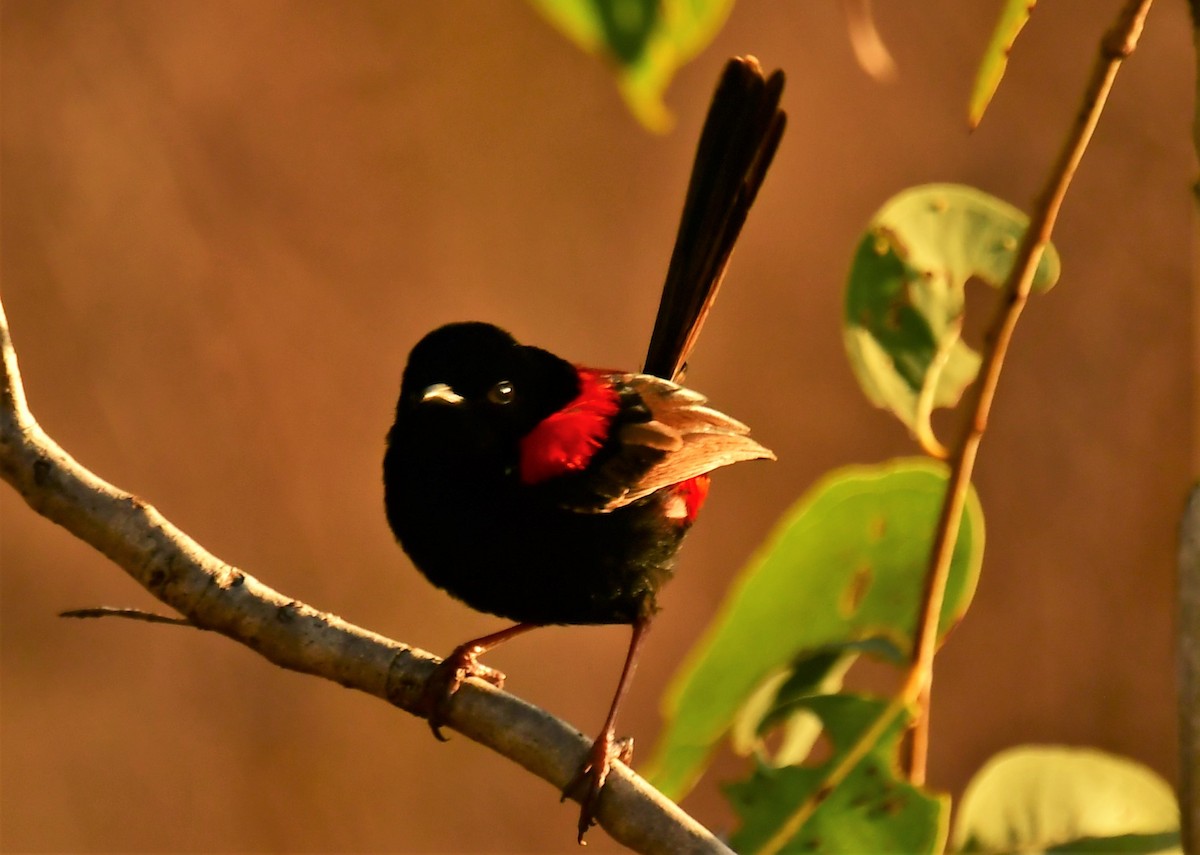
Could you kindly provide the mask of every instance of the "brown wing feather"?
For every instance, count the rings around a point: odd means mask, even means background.
[[[620,440],[627,446],[653,448],[666,453],[648,467],[642,476],[621,495],[610,500],[603,509],[608,510],[627,504],[662,488],[737,462],[756,459],[775,459],[775,455],[748,435],[749,429],[746,425],[706,405],[706,399],[701,395],[660,378],[644,375],[629,375],[622,380],[641,397],[650,412],[650,421],[627,426],[621,431]]]

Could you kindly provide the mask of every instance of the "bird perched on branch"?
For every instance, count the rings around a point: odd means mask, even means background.
[[[681,220],[643,370],[634,374],[584,367],[518,341],[496,326],[477,322],[449,324],[426,335],[410,353],[384,459],[385,508],[394,534],[415,565],[430,581],[473,608],[515,621],[514,626],[460,645],[439,666],[423,692],[429,721],[438,738],[449,700],[465,678],[478,677],[500,686],[505,676],[477,660],[494,646],[536,627],[554,624],[629,624],[633,629],[625,663],[607,718],[575,780],[563,792],[580,797],[579,841],[593,823],[601,789],[614,758],[628,759],[628,743],[615,739],[615,720],[647,628],[656,611],[656,592],[671,576],[677,550],[705,500],[712,470],[740,461],[775,457],[739,422],[709,407],[704,397],[677,384],[721,282],[734,245],[781,138],[786,117],[779,107],[784,75],[778,71],[766,77],[755,58],[731,59],[718,83],[700,139]]]

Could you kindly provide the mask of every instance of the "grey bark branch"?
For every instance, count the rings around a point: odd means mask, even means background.
[[[215,631],[247,646],[278,666],[321,677],[372,695],[416,715],[421,686],[439,660],[428,653],[366,630],[274,590],[248,573],[213,556],[144,500],[110,485],[78,463],[43,431],[28,408],[4,311],[0,303],[0,476],[17,490],[30,507],[103,553],[157,598],[199,628]],[[456,695],[445,724],[497,752],[561,789],[572,779],[591,743],[575,728],[516,697],[477,681],[468,681]],[[599,824],[617,841],[641,853],[731,852],[706,829],[625,766],[617,764],[608,778],[598,809]]]

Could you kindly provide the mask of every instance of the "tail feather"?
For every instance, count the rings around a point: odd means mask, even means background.
[[[739,57],[729,61],[715,92],[699,142],[680,223],[643,372],[674,381],[680,380],[688,357],[719,288],[734,245],[774,155],[786,124],[786,114],[778,107],[785,78],[780,70],[767,77],[754,57]]]

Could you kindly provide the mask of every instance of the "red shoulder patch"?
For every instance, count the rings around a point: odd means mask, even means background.
[[[520,478],[524,484],[535,484],[559,475],[584,469],[608,436],[609,427],[619,408],[619,396],[605,373],[578,367],[580,393],[563,408],[544,419],[520,441]]]

